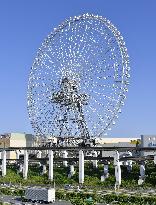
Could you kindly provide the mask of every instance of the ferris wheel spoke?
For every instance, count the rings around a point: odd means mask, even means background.
[[[103,116],[98,113],[96,113],[97,116],[100,121],[101,123],[101,121],[104,122],[106,120],[104,119],[106,118],[102,117]],[[89,108],[95,113],[97,110],[92,107],[93,106],[89,105]]]

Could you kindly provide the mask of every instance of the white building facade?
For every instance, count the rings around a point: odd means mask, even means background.
[[[148,147],[153,148],[151,147],[156,147],[156,135],[141,135],[141,147]],[[148,152],[142,151],[142,156],[152,155],[156,155],[156,151],[152,151]]]
[[[1,135],[0,142],[0,148],[15,147],[30,147],[34,146],[35,140],[34,141],[34,136],[32,134],[20,133],[8,133]],[[6,158],[9,159],[16,159],[16,151],[9,151],[8,153],[7,151],[7,155]],[[24,151],[22,150],[20,150],[19,154],[24,154]]]

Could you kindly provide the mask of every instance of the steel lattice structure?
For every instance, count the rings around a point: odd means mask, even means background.
[[[43,135],[65,137],[69,136],[74,137],[89,138],[93,136],[96,137],[103,135],[115,122],[117,118],[126,97],[127,88],[129,83],[129,59],[123,38],[115,26],[107,19],[97,15],[84,14],[84,15],[74,17],[66,20],[50,33],[44,41],[38,51],[30,72],[28,86],[28,111],[32,126],[36,134]]]

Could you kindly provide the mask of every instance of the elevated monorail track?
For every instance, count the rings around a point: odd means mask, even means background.
[[[77,151],[81,150],[86,151],[93,151],[91,150],[98,151],[113,151],[113,150],[122,152],[123,151],[156,151],[156,147],[104,147],[100,146],[90,147],[45,147],[41,146],[43,147],[8,147],[0,148],[0,152],[4,150],[8,151],[25,150],[48,150],[59,151],[64,150],[71,151],[76,150],[74,151],[78,150]]]

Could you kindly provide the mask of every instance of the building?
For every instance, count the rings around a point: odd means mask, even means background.
[[[32,134],[18,133],[8,133],[0,135],[0,148],[15,147],[30,147],[34,146],[35,141],[34,140],[34,136]],[[7,159],[16,159],[16,152],[14,151],[11,151],[7,152]],[[24,152],[25,151],[21,151],[20,154],[23,154]]]
[[[141,135],[141,147],[156,147],[156,135]],[[156,155],[156,151],[152,151],[148,152],[142,151],[142,156],[152,155]]]
[[[102,147],[136,147],[136,142],[140,139],[136,138],[103,138],[101,139],[100,137],[99,141]],[[111,151],[102,151],[102,157],[114,157],[115,153],[115,149],[114,151],[109,150]],[[126,152],[124,151],[125,152],[120,152],[120,154],[124,154]]]
[[[102,144],[108,144],[109,145],[113,143],[113,144],[116,143],[114,144],[123,143],[132,143],[132,141],[136,141],[139,139],[137,138],[116,138],[106,137],[108,138],[102,137],[104,138],[97,138],[97,143]],[[119,144],[118,146],[120,146]]]

